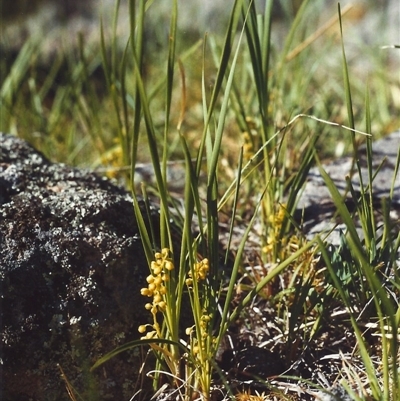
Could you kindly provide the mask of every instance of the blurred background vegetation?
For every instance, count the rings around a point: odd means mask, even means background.
[[[0,77],[1,81],[0,104],[0,129],[27,139],[53,160],[91,167],[119,168],[125,166],[116,132],[117,122],[103,72],[100,48],[100,17],[105,21],[106,45],[111,53],[111,24],[115,1],[41,0],[1,0],[1,14]],[[292,23],[302,0],[274,1],[273,42],[271,55],[270,104],[271,125],[278,129],[285,125],[295,114],[304,113],[347,126],[347,115],[343,88],[341,52],[338,22],[298,54],[280,64],[280,55]],[[399,44],[399,6],[396,0],[374,1],[358,1],[344,18],[344,38],[351,79],[356,128],[364,130],[364,105],[367,84],[371,95],[372,131],[377,138],[393,131],[400,126],[399,50],[395,49],[381,49],[383,45]],[[184,134],[196,146],[199,126],[203,123],[201,103],[202,42],[208,31],[208,52],[205,78],[211,87],[215,74],[215,58],[222,41],[230,11],[226,1],[180,1],[179,12],[177,53],[185,69],[187,92]],[[151,98],[153,116],[156,126],[163,127],[163,100],[161,96],[168,42],[169,1],[148,1],[144,71],[147,88]],[[292,51],[337,13],[337,2],[316,1],[311,3],[290,44]],[[236,76],[236,84],[247,110],[249,123],[257,118],[257,109],[253,106],[255,94],[248,72],[250,57],[243,51]],[[347,132],[316,124],[309,129],[319,129],[324,132],[324,140],[319,144],[322,157],[339,156],[348,150],[350,136]],[[250,140],[233,116],[227,125],[224,147],[227,173],[237,159],[239,146]],[[127,1],[122,1],[116,30],[119,53],[116,60],[121,60],[129,29]],[[176,124],[180,115],[181,89],[177,78],[172,113],[172,124]],[[298,146],[307,134],[303,124],[297,124],[292,133]],[[179,159],[183,156],[174,150],[179,138],[171,137],[171,159]],[[149,160],[146,143],[142,143],[138,157],[144,162]],[[342,1],[342,10],[349,2]],[[296,145],[292,156],[295,163]]]

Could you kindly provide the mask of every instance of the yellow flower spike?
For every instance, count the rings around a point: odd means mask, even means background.
[[[168,292],[167,291],[166,287],[163,286],[158,289],[159,294],[164,295]]]
[[[156,286],[155,283],[150,283],[148,287],[148,290],[152,292],[153,292],[156,290]]]

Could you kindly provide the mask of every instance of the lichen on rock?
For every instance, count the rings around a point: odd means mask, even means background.
[[[126,191],[108,180],[91,172],[51,162],[25,142],[11,135],[0,134],[0,277],[2,290],[0,331],[2,351],[0,370],[2,400],[69,400],[57,363],[61,366],[71,384],[84,396],[89,391],[97,393],[101,399],[128,399],[132,396],[141,362],[134,350],[110,361],[92,377],[88,369],[98,358],[115,347],[138,337],[137,326],[148,319],[140,291],[149,272],[134,215],[131,197]],[[159,212],[154,207],[152,219],[157,220]]]

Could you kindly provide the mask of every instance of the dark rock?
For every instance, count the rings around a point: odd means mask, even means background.
[[[1,400],[69,400],[57,363],[61,366],[67,378],[84,399],[130,399],[136,390],[135,385],[141,363],[138,352],[128,352],[108,362],[91,376],[88,369],[99,357],[117,346],[139,337],[138,325],[148,322],[148,313],[143,306],[146,300],[140,295],[148,269],[133,211],[132,200],[126,191],[94,173],[57,164],[52,164],[25,142],[11,135],[0,134],[0,232],[1,334],[0,389],[4,388]],[[154,208],[154,222],[158,217],[158,211]]]

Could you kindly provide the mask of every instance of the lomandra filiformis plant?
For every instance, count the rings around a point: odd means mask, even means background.
[[[209,262],[206,258],[194,264],[193,269],[188,271],[185,283],[191,302],[193,317],[192,324],[184,330],[188,340],[183,339],[179,332],[180,327],[176,324],[181,319],[177,314],[177,306],[181,302],[176,298],[171,281],[171,274],[175,267],[168,248],[164,248],[161,252],[155,253],[155,258],[150,265],[151,273],[146,279],[148,286],[141,289],[141,294],[146,297],[152,298],[152,302],[146,303],[145,308],[151,312],[153,323],[140,325],[138,329],[140,333],[146,333],[141,340],[155,340],[149,344],[153,350],[161,354],[163,362],[168,366],[169,373],[173,376],[175,383],[182,393],[197,391],[208,391],[210,386],[209,378],[211,370],[210,357],[214,352],[216,342],[214,337],[210,334],[211,323],[214,316],[213,311],[209,310],[210,304],[201,302],[208,298],[203,296],[202,287],[208,285],[206,280],[209,270]],[[157,343],[158,339],[170,341],[166,343]],[[181,347],[175,342],[180,339]],[[186,363],[181,364],[182,358]]]
[[[95,363],[93,369],[119,353],[140,346],[150,347],[156,356],[156,363],[151,373],[155,393],[167,389],[173,392],[172,399],[187,400],[212,400],[213,378],[218,378],[220,384],[227,380],[217,365],[216,358],[231,324],[236,321],[245,307],[252,303],[256,296],[286,269],[296,264],[306,252],[315,246],[316,240],[293,247],[284,237],[288,234],[297,197],[301,189],[312,161],[316,136],[311,136],[298,172],[286,185],[289,190],[286,201],[282,200],[285,166],[285,153],[282,138],[284,129],[275,133],[267,115],[268,108],[269,45],[272,2],[267,2],[264,15],[257,15],[253,1],[235,0],[227,27],[224,45],[220,48],[204,37],[201,88],[203,127],[196,129],[196,145],[189,143],[189,128],[185,125],[186,93],[185,68],[181,58],[177,61],[175,53],[177,17],[177,0],[171,2],[171,20],[165,78],[159,88],[165,89],[164,127],[160,128],[153,120],[160,110],[151,104],[152,95],[146,84],[143,69],[145,2],[130,0],[131,35],[120,70],[115,68],[115,63],[109,63],[107,53],[103,45],[104,68],[113,98],[119,125],[120,143],[124,144],[125,159],[131,163],[131,188],[137,188],[135,172],[140,140],[144,139],[150,155],[156,184],[154,189],[160,205],[159,227],[149,227],[150,215],[140,207],[138,195],[132,190],[134,210],[149,268],[149,274],[140,294],[150,299],[145,307],[151,315],[150,323],[140,322],[138,328],[143,336],[114,350]],[[260,147],[246,163],[243,148],[239,150],[236,178],[229,185],[221,185],[221,172],[224,168],[223,145],[227,130],[226,121],[233,113],[237,121],[247,121],[247,113],[235,84],[235,70],[245,45],[249,47],[250,60],[252,76],[259,95],[250,97],[259,101],[256,114],[262,117]],[[269,264],[265,272],[239,303],[233,303],[238,286],[238,280],[248,236],[260,217],[262,221],[261,245]],[[186,172],[182,207],[176,207],[176,195],[168,190],[167,166],[172,154],[171,145],[173,141],[185,159]],[[238,208],[249,206],[252,210],[252,215],[233,246],[234,228],[237,222]],[[179,94],[174,74],[177,64],[180,68],[180,99],[181,112],[177,123],[172,121],[173,95]],[[206,59],[209,55],[208,45],[217,64],[211,92],[207,86]],[[221,211],[231,220],[224,247],[221,246]],[[222,279],[221,267],[233,253],[231,266],[223,271],[230,276]],[[243,185],[248,183],[255,193],[246,193]],[[146,187],[143,183],[143,198],[148,207]],[[133,70],[128,72],[128,58],[132,58]],[[233,396],[233,391],[226,386],[227,394]],[[128,90],[127,77],[133,79]],[[133,116],[127,114],[131,106]]]

